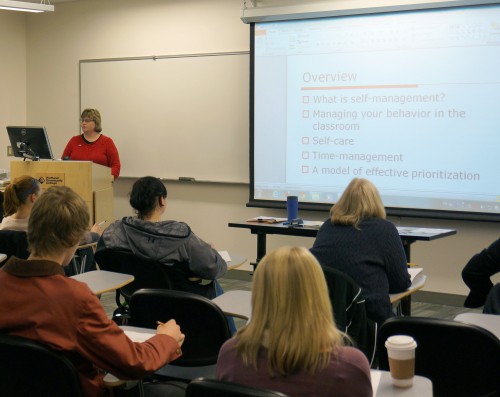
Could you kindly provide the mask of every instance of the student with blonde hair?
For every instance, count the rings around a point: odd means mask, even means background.
[[[259,263],[255,272],[252,287],[252,320],[221,348],[217,364],[217,377],[223,380],[280,391],[290,396],[322,396],[341,397],[346,396],[372,397],[369,362],[361,351],[343,344],[344,336],[335,326],[325,278],[319,263],[307,249],[299,247],[282,247],[266,255]]]
[[[4,193],[3,210],[3,214],[4,218],[0,224],[0,230],[6,230],[27,231],[29,217],[34,203],[41,193],[41,188],[40,184],[35,178],[26,175],[15,178],[12,183],[7,186]]]
[[[381,323],[393,315],[389,294],[401,292],[407,289],[411,283],[407,268],[407,261],[402,243],[398,232],[394,224],[387,220],[385,210],[379,192],[372,182],[366,179],[354,178],[349,184],[339,200],[330,210],[330,219],[326,220],[318,232],[311,251],[323,266],[332,267],[348,275],[361,287],[366,303],[368,317],[376,322]]]

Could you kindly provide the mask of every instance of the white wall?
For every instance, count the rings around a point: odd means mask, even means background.
[[[26,14],[17,12],[0,11],[0,169],[8,169],[10,160],[6,155],[7,146],[10,145],[6,129],[6,125],[25,125],[26,121]]]
[[[249,27],[239,20],[242,2],[238,0],[87,0],[56,5],[56,12],[45,15],[29,15],[27,22],[27,123],[47,126],[55,154],[60,154],[70,136],[78,133],[79,102],[78,63],[79,59],[229,51],[244,51],[249,49]],[[262,214],[284,216],[284,211],[263,210],[245,207],[248,197],[248,187],[244,185],[190,184],[172,182],[167,184],[169,195],[166,217],[186,221],[198,235],[224,249],[243,254],[253,259],[256,253],[256,238],[246,230],[228,228],[226,223],[245,219]],[[412,261],[424,266],[429,277],[425,290],[454,294],[465,294],[467,290],[460,279],[460,272],[469,257],[499,237],[499,223],[486,223],[408,219],[392,219],[401,225],[455,228],[459,233],[455,236],[431,242],[416,242],[412,248]],[[115,210],[117,218],[131,213],[127,195],[134,180],[122,178],[115,183]],[[268,250],[283,244],[299,244],[310,248],[314,239],[291,237],[268,236]],[[300,214],[305,219],[324,219],[326,214],[309,212]],[[23,116],[23,106],[20,101],[8,119]],[[189,148],[176,148],[173,141],[173,148],[165,148],[165,156],[171,150],[184,150],[189,157]],[[12,36],[12,40],[20,40],[1,25],[0,32]],[[23,68],[17,64],[9,67],[10,74]],[[129,139],[141,139],[139,131]],[[134,114],[123,114],[125,118],[133,118]],[[105,133],[106,115],[102,115]],[[6,152],[2,143],[1,152]],[[158,167],[163,165],[159,158]]]

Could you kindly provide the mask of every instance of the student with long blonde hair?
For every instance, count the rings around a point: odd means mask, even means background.
[[[217,365],[217,375],[219,379],[275,390],[291,396],[372,397],[369,365],[364,353],[354,348],[343,345],[344,336],[335,326],[325,278],[319,263],[307,249],[299,247],[282,247],[266,255],[261,261],[255,271],[252,288],[252,320],[221,348]]]
[[[366,179],[354,178],[349,184],[339,200],[330,210],[330,219],[326,220],[318,232],[311,251],[323,266],[332,267],[348,275],[360,286],[365,299],[368,317],[379,324],[394,315],[388,294],[401,292],[407,289],[411,284],[407,268],[407,261],[401,239],[395,225],[386,219],[386,213],[379,192],[373,183]]]

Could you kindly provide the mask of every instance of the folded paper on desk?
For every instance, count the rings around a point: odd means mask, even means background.
[[[423,268],[419,267],[411,267],[407,269],[410,276],[411,279],[412,285],[416,277],[422,274]]]
[[[247,222],[252,222],[271,223],[269,224],[276,223],[280,223],[288,220],[286,219],[288,218],[281,218],[265,216],[257,216],[259,217],[252,218],[247,220]]]

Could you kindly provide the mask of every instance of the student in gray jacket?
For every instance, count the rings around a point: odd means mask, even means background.
[[[98,243],[97,251],[110,248],[115,249],[128,250],[138,257],[157,261],[171,267],[169,273],[172,277],[175,289],[199,294],[211,299],[221,294],[222,290],[216,280],[227,272],[227,264],[216,250],[193,233],[186,223],[169,220],[160,220],[166,209],[167,190],[161,181],[154,177],[148,176],[139,179],[134,183],[130,197],[130,204],[138,215],[134,217],[126,217],[111,224],[103,233]]]

